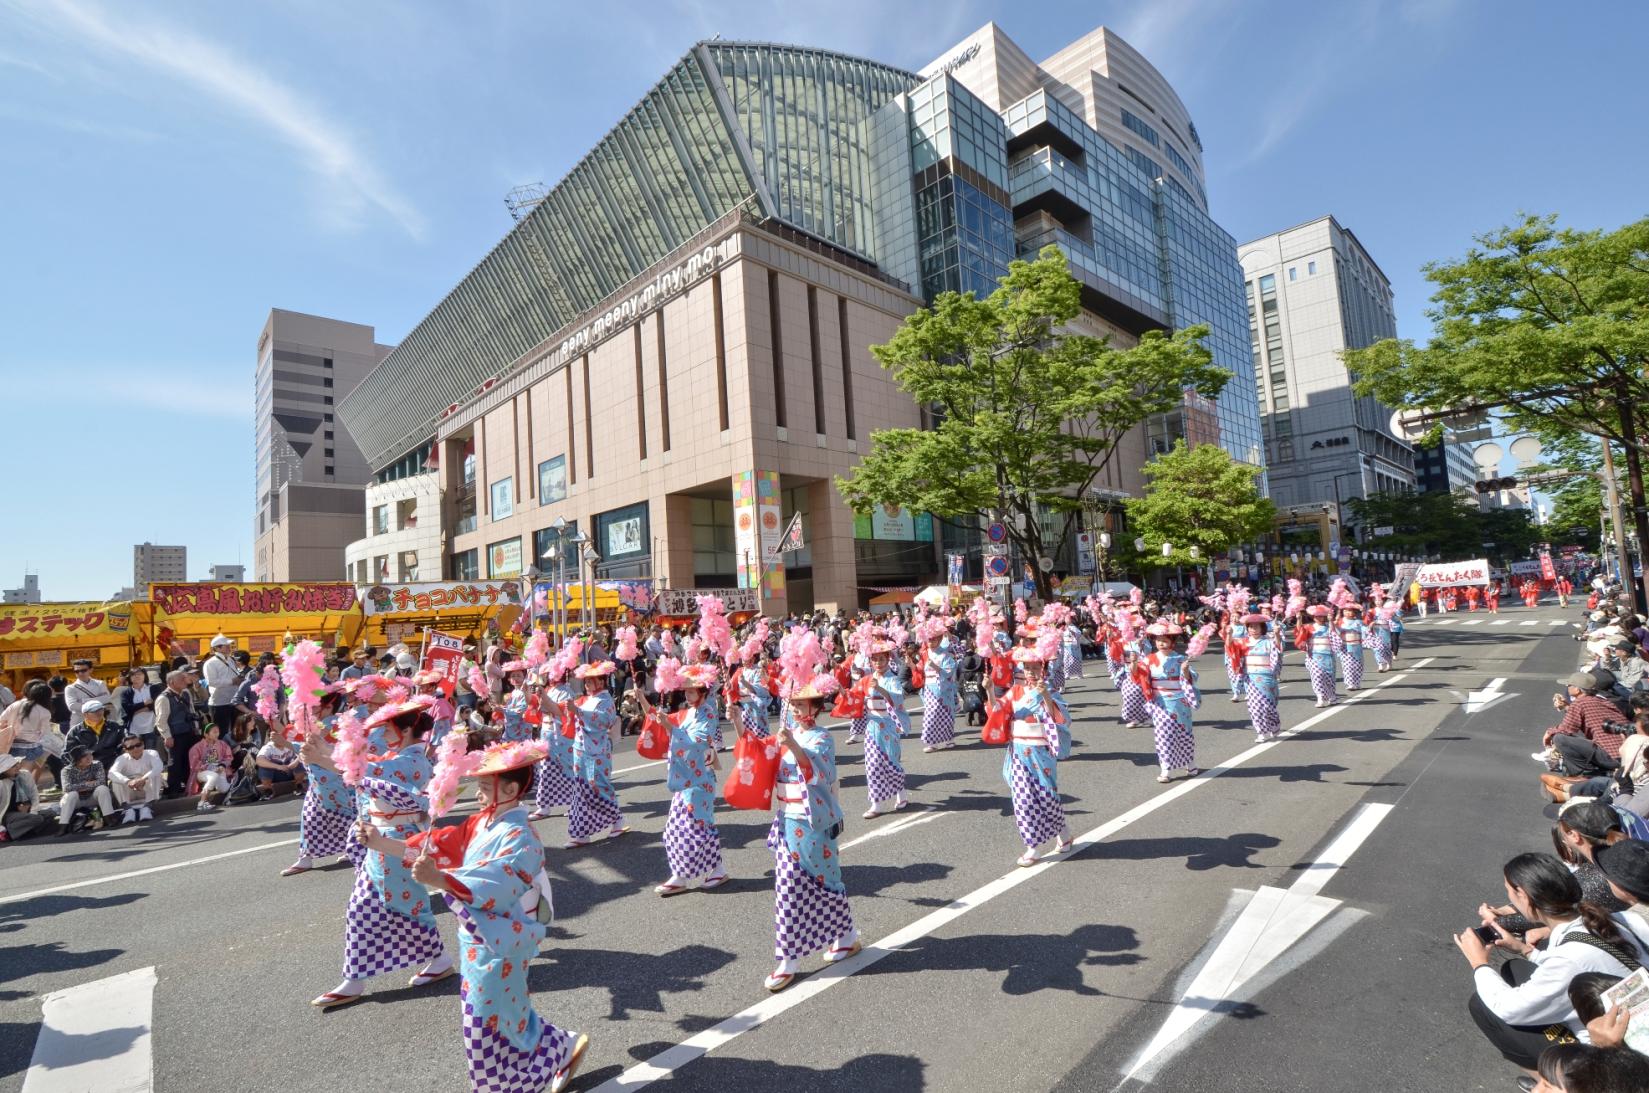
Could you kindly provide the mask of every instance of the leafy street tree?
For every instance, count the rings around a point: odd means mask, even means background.
[[[1276,506],[1258,490],[1257,480],[1263,469],[1236,461],[1224,449],[1211,443],[1189,448],[1182,441],[1141,468],[1149,482],[1142,496],[1125,501],[1131,527],[1147,544],[1146,557],[1158,559],[1153,564],[1197,567],[1233,547],[1265,536],[1273,527]],[[1165,557],[1160,552],[1164,543],[1171,545],[1172,553]],[[1190,547],[1199,547],[1200,558],[1191,558]]]
[[[1417,555],[1456,559],[1486,556],[1498,565],[1528,557],[1530,548],[1541,539],[1541,532],[1525,510],[1481,511],[1473,497],[1453,493],[1400,491],[1347,500],[1347,506],[1356,514],[1359,524],[1366,527],[1392,527],[1393,533],[1370,542],[1375,548]]]
[[[1645,509],[1641,438],[1649,418],[1649,218],[1607,232],[1558,229],[1555,217],[1532,217],[1479,238],[1463,258],[1426,265],[1426,275],[1434,284],[1432,341],[1422,347],[1410,341],[1388,340],[1343,354],[1347,365],[1359,377],[1355,389],[1391,404],[1440,410],[1476,407],[1497,409],[1513,429],[1588,435],[1615,443],[1625,454],[1632,518],[1640,541],[1649,542],[1649,512]]]
[[[877,431],[866,459],[837,485],[850,507],[862,514],[880,505],[902,505],[959,524],[978,524],[1000,510],[1018,554],[1033,566],[1038,594],[1050,597],[1049,575],[1039,563],[1070,538],[1088,489],[1111,461],[1121,438],[1151,415],[1171,411],[1191,392],[1216,398],[1231,374],[1215,365],[1202,343],[1208,328],[1196,325],[1172,333],[1147,332],[1133,349],[1116,349],[1105,340],[1067,329],[1081,311],[1079,286],[1057,248],[1047,247],[1035,261],[1014,261],[997,289],[986,299],[950,291],[910,316],[887,344],[871,347],[879,362],[931,417],[932,427]]]

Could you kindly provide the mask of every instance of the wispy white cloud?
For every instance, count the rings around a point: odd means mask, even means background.
[[[131,15],[130,9],[122,9],[118,19],[110,12],[82,0],[5,0],[12,7],[74,43],[126,59],[179,86],[204,94],[214,105],[245,117],[299,152],[298,161],[323,183],[326,200],[322,210],[333,223],[353,227],[370,208],[386,215],[413,237],[421,237],[425,221],[413,204],[392,185],[362,152],[359,141],[317,104],[222,46],[187,30]]]

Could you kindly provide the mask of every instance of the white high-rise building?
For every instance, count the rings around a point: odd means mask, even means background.
[[[215,582],[245,582],[245,565],[234,564],[236,565],[213,565],[209,571],[209,580]]]
[[[22,585],[17,588],[3,590],[0,594],[0,602],[7,604],[36,604],[42,602],[42,598],[39,585],[39,578],[37,574],[25,573]]]
[[[1354,498],[1416,489],[1415,450],[1391,431],[1391,409],[1372,397],[1356,397],[1341,352],[1397,336],[1389,282],[1354,234],[1330,216],[1326,216],[1239,246],[1238,253],[1247,284],[1251,342],[1271,493],[1279,507],[1324,503],[1341,505]],[[1354,526],[1356,516],[1345,509],[1341,522]]]

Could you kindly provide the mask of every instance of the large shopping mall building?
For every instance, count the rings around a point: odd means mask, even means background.
[[[589,537],[599,577],[654,577],[663,588],[763,586],[769,612],[861,603],[873,589],[934,581],[947,551],[966,551],[970,535],[906,510],[855,518],[832,484],[863,458],[877,429],[920,425],[921,414],[870,355],[914,309],[947,289],[989,293],[1012,259],[1058,243],[1084,287],[1084,326],[1127,346],[1143,331],[1208,323],[1214,360],[1235,374],[1218,403],[1197,400],[1133,433],[1100,488],[1119,494],[1138,490],[1140,466],[1177,437],[1220,443],[1242,461],[1263,462],[1244,291],[1234,240],[1208,217],[1199,134],[1174,90],[1140,54],[1103,27],[1038,64],[992,24],[945,52],[921,74],[813,48],[713,40],[695,45],[336,408],[376,475],[367,500],[369,534],[347,550],[354,581],[513,576],[530,566],[554,574],[557,539],[578,530]],[[779,554],[779,535],[799,512],[806,549]]]

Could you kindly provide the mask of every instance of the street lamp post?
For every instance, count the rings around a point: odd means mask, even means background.
[[[556,534],[556,542],[551,548],[550,555],[556,562],[555,603],[552,614],[558,649],[565,641],[565,546],[563,542],[567,521],[564,516],[559,516],[552,522],[552,527]]]

